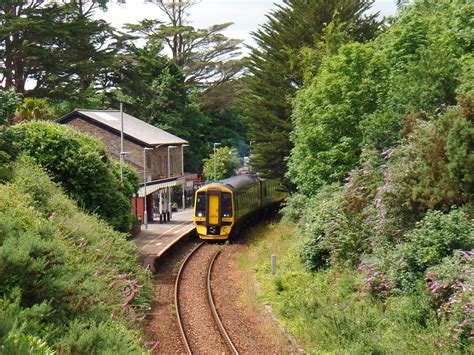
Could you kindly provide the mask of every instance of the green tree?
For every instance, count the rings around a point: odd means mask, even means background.
[[[342,180],[348,171],[358,164],[360,152],[365,145],[380,152],[392,147],[403,135],[403,117],[408,118],[419,111],[424,120],[442,112],[443,106],[456,104],[455,98],[460,89],[469,91],[471,78],[466,71],[470,53],[469,36],[470,27],[468,18],[474,14],[474,6],[467,1],[461,0],[457,2],[442,1],[435,4],[425,1],[418,1],[404,9],[389,29],[371,43],[361,44],[350,43],[340,46],[336,52],[328,51],[324,59],[314,58],[305,64],[310,67],[308,85],[298,93],[293,114],[294,126],[292,136],[294,145],[289,162],[289,176],[302,192],[314,195],[323,184]],[[311,61],[319,68],[316,72],[311,69]],[[464,136],[469,135],[465,130]]]
[[[117,101],[123,101],[126,111],[156,126],[166,130],[190,142],[190,148],[185,150],[185,167],[187,171],[199,171],[201,161],[209,152],[206,130],[209,120],[200,110],[198,102],[198,93],[194,90],[190,90],[186,83],[182,69],[162,54],[163,47],[160,41],[150,36],[142,47],[137,45],[135,37],[125,37],[122,46],[115,70],[113,79],[115,83],[116,90],[111,91],[109,100],[117,106]]]
[[[216,180],[221,180],[232,176],[236,174],[236,172],[240,165],[240,159],[235,149],[228,147],[216,148],[215,155],[213,152],[208,158],[204,159],[203,164],[203,174],[207,181]],[[215,168],[215,174],[214,171],[214,166]]]
[[[60,17],[55,27],[58,32],[53,43],[47,43],[45,47],[50,51],[48,57],[40,59],[45,67],[44,71],[37,72],[32,76],[36,81],[36,86],[28,95],[39,97],[46,97],[57,102],[65,101],[76,108],[81,106],[97,93],[108,88],[101,79],[102,76],[107,75],[113,62],[116,48],[113,38],[113,28],[103,20],[94,19],[95,11],[100,8],[106,9],[108,0],[66,1],[60,8]]]
[[[17,108],[21,103],[21,95],[17,94],[14,90],[0,90],[0,125],[8,124],[13,116]]]
[[[243,41],[226,37],[223,33],[232,23],[217,24],[204,29],[197,29],[188,22],[189,9],[196,4],[199,0],[153,0],[168,20],[164,23],[156,20],[145,20],[136,25],[129,25],[130,29],[147,37],[153,37],[164,42],[171,52],[172,61],[183,69],[187,85],[196,86],[200,89],[209,89],[220,85],[234,78],[242,69],[243,61],[237,57],[240,55],[239,46]]]
[[[246,141],[245,126],[242,121],[242,112],[243,110],[240,99],[246,93],[246,85],[242,79],[235,79],[222,84],[218,88],[211,89],[199,98],[201,111],[209,118],[209,123],[207,127],[205,136],[209,143],[219,142],[224,146],[228,146],[236,148],[241,156],[248,155]]]
[[[376,83],[378,78],[373,75],[372,67],[377,65],[379,58],[374,56],[374,51],[370,44],[356,43],[342,46],[337,55],[330,56],[322,63],[316,80],[312,81],[308,87],[300,92],[295,102],[295,109],[293,113],[294,128],[292,134],[292,139],[295,145],[291,153],[288,176],[297,186],[302,193],[312,195],[324,184],[342,180],[346,175],[357,163],[359,158],[362,135],[359,129],[359,124],[363,115],[372,113],[377,107]]]
[[[333,22],[342,24],[347,38],[362,41],[373,38],[379,26],[375,15],[365,16],[373,1],[362,0],[315,1],[293,0],[285,0],[283,4],[268,16],[268,22],[253,34],[258,46],[252,49],[250,56],[249,73],[247,80],[249,87],[249,93],[246,97],[244,104],[245,109],[244,116],[248,129],[249,138],[255,142],[252,146],[253,160],[252,165],[264,176],[283,177],[286,171],[285,159],[289,154],[292,145],[289,139],[291,128],[291,101],[297,89],[302,87],[304,73],[301,66],[301,52],[305,47],[314,46],[322,41],[325,28]]]
[[[46,97],[60,101],[69,100],[82,103],[85,97],[92,94],[90,88],[94,86],[96,79],[104,68],[110,63],[113,57],[113,43],[111,39],[111,29],[105,21],[92,19],[94,12],[98,7],[106,8],[107,0],[95,1],[91,0],[62,2],[53,2],[42,0],[16,0],[0,2],[0,74],[5,88],[14,88],[17,92],[40,98]],[[29,81],[36,84],[32,89],[26,90],[25,84]]]

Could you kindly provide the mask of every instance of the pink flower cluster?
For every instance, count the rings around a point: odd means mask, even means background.
[[[128,319],[140,321],[144,320],[147,315],[143,313],[145,309],[145,305],[132,305],[140,291],[143,287],[143,285],[138,284],[138,280],[134,278],[130,279],[133,275],[132,273],[124,273],[116,276],[116,279],[112,280],[109,284],[109,288],[117,290],[124,299],[124,301],[121,306],[121,310],[128,313]],[[113,312],[111,316],[114,317],[115,313]]]
[[[365,289],[373,296],[384,298],[388,297],[392,288],[390,284],[385,280],[384,274],[377,269],[375,264],[367,265],[361,264],[358,268],[359,273],[360,271],[367,273],[364,279]]]

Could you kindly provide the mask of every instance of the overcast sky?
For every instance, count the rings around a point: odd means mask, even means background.
[[[259,25],[264,23],[266,19],[265,15],[275,8],[275,4],[281,4],[282,0],[203,0],[191,8],[191,12],[189,20],[194,27],[199,28],[207,27],[214,24],[229,22],[235,23],[225,33],[228,37],[242,39],[249,45],[254,44],[251,37],[250,32],[255,31]],[[157,6],[143,0],[126,0],[126,4],[118,4],[110,2],[109,7],[106,13],[98,12],[97,17],[102,18],[111,23],[114,27],[119,28],[125,23],[135,23],[146,18],[159,18],[164,19]],[[372,10],[374,12],[380,11],[381,16],[387,16],[394,15],[396,11],[395,0],[375,0]]]

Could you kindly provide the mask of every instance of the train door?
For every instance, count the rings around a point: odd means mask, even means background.
[[[208,191],[208,223],[211,225],[219,225],[220,218],[219,214],[220,210],[219,207],[220,203],[219,194],[220,196],[219,191],[216,192],[212,191]]]

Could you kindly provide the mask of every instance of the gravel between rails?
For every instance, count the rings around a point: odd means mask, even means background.
[[[178,298],[183,326],[192,351],[197,354],[220,353],[231,353],[215,322],[208,302],[207,293],[207,271],[212,258],[220,246],[216,244],[204,244],[192,257],[182,271],[182,276]]]

